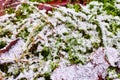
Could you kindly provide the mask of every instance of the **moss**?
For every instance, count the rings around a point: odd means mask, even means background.
[[[4,41],[0,41],[0,49],[5,47],[6,46],[6,42]]]
[[[0,37],[5,37],[6,36],[10,38],[12,34],[12,32],[10,30],[6,29],[7,30],[2,30],[0,33]]]
[[[3,72],[7,73],[10,65],[12,64],[10,63],[3,63],[5,64],[0,64],[0,70]]]
[[[18,69],[13,69],[15,70],[11,73],[14,75],[14,78],[18,77],[19,73],[20,75],[20,70]]]
[[[38,80],[38,78],[43,77],[43,75],[39,73],[40,74],[36,74],[36,77],[35,75],[34,80]]]
[[[24,77],[19,79],[17,80],[28,80],[28,79]]]
[[[18,37],[20,37],[24,39],[25,40],[27,40],[27,38],[29,34],[28,30],[26,29],[28,28],[24,28],[18,35]]]
[[[47,59],[50,54],[50,51],[49,47],[44,47],[42,51],[41,52],[42,57],[43,55],[44,60],[48,60]]]
[[[72,30],[76,29],[75,28],[75,27],[72,23],[68,22],[66,22],[66,26]]]
[[[94,8],[94,5],[90,5],[89,9],[90,7],[90,9]]]
[[[100,45],[101,44],[94,42],[96,43],[92,43],[93,48],[96,48],[97,49]]]
[[[110,28],[108,30],[112,32],[114,34],[115,34],[119,31],[120,27],[120,25],[116,24],[117,23],[112,23],[111,25],[110,23]]]
[[[57,63],[53,62],[50,63],[51,69],[53,71],[55,69],[59,66]]]
[[[26,14],[25,16],[22,9],[18,9],[15,13],[16,18],[19,20],[27,18]]]
[[[36,72],[39,70],[36,68],[34,68],[33,71]]]
[[[44,73],[44,75],[43,75],[45,79],[46,80],[51,80],[50,77],[50,73],[46,73],[48,72]]]
[[[71,64],[78,64],[79,63],[83,65],[84,64],[77,56],[70,54],[68,60],[69,60]]]
[[[81,6],[78,4],[69,4],[68,3],[67,8],[69,8],[73,9],[77,12],[81,11]]]
[[[86,39],[90,39],[92,37],[88,34],[85,34],[84,37]]]

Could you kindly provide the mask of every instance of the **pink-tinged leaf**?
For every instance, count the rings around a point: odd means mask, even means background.
[[[9,51],[9,50],[12,46],[16,44],[19,39],[17,39],[12,41],[7,45],[7,46],[2,49],[0,49],[0,54],[4,53],[8,51]]]
[[[52,11],[52,7],[45,4],[39,4],[38,7],[40,10],[46,10],[48,13],[48,11]]]
[[[17,40],[14,40],[7,45],[7,46],[0,50],[0,64],[9,62],[13,62],[17,57],[18,59],[23,52],[23,49],[22,48],[24,44],[24,41],[20,39],[15,39]]]
[[[114,65],[117,61],[118,60],[113,60],[112,63],[112,65],[109,59],[111,57],[113,59],[117,59],[118,57],[118,53],[116,49],[110,48],[99,48],[97,51],[90,56],[91,61],[89,62],[85,65],[81,66],[77,65],[67,66],[62,66],[61,68],[61,66],[54,70],[54,71],[51,77],[52,80],[78,80],[76,79],[81,80],[100,80],[105,79],[106,74],[107,72],[107,68],[110,66],[114,66],[113,63]],[[116,56],[111,55],[111,54],[115,54]],[[108,58],[108,59],[105,58],[109,57]]]

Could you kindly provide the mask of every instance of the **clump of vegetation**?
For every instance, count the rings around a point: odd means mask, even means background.
[[[92,1],[96,1],[104,3],[103,4],[103,11],[104,9],[107,13],[107,14],[115,16],[120,16],[120,10],[116,8],[118,7],[115,6],[115,0],[90,0]]]

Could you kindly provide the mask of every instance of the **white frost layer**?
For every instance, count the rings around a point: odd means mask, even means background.
[[[24,45],[24,41],[22,40],[18,40],[18,42],[14,45],[12,46],[10,50],[0,55],[0,63],[12,62],[20,57],[20,54],[24,52],[23,51],[22,46]]]
[[[105,52],[108,60],[111,65],[115,67],[117,65],[114,63],[119,61],[119,55],[118,57],[119,53],[116,49],[112,48],[106,48]]]
[[[90,61],[87,65],[81,66],[77,65],[67,66],[69,67],[64,66],[63,68],[63,66],[56,69],[53,73],[51,77],[52,80],[78,80],[76,79],[83,80],[99,80],[100,76],[101,78],[105,78],[107,70],[107,69],[111,64],[111,66],[115,66],[115,63],[118,62],[118,55],[119,57],[117,50],[113,48],[109,48],[103,49],[105,48],[99,48],[96,52],[92,54],[90,58],[91,59],[91,63]],[[106,59],[107,58],[109,59]]]

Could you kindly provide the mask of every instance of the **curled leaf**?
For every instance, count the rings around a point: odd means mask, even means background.
[[[0,49],[0,64],[4,63],[11,62],[15,61],[15,59],[19,58],[22,53],[23,53],[23,49],[22,48],[24,44],[24,41],[19,39],[15,39],[17,40],[14,40],[7,45],[7,46],[2,49]]]

